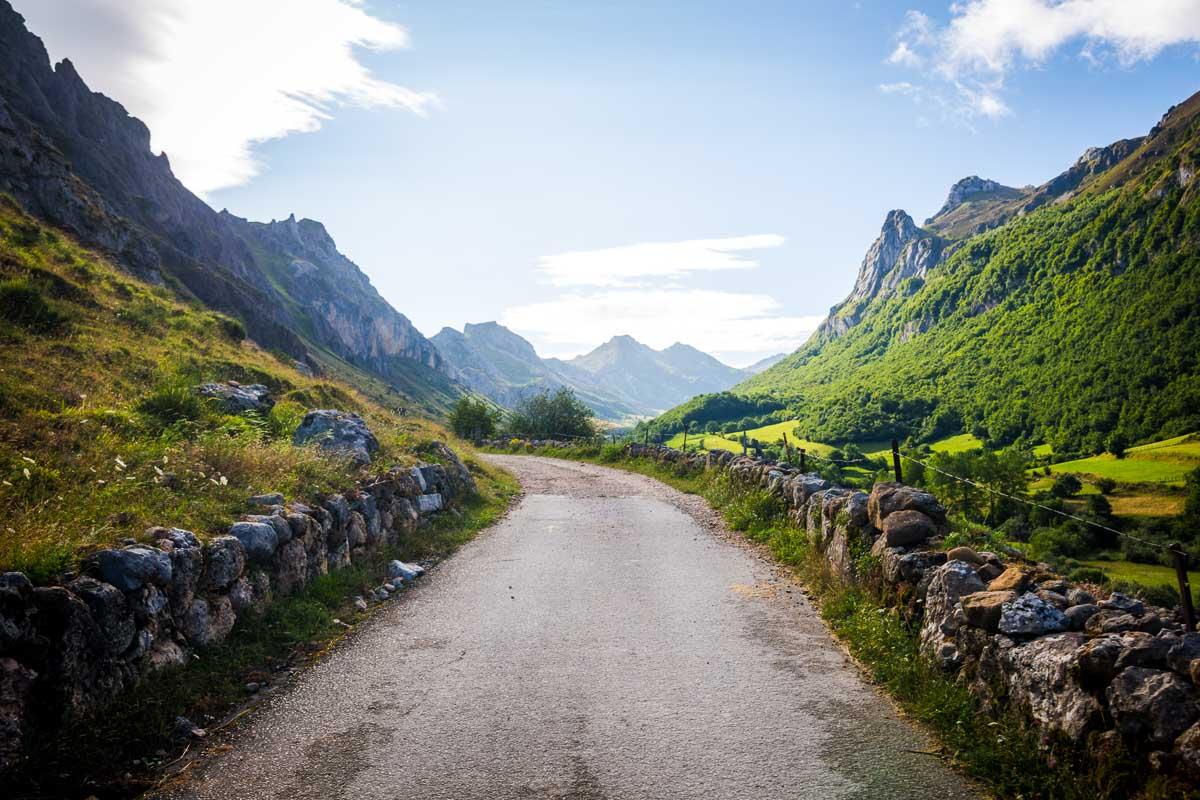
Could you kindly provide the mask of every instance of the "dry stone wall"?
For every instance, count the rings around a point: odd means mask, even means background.
[[[49,735],[68,718],[98,709],[150,673],[184,664],[194,651],[227,638],[241,616],[258,613],[275,597],[297,592],[313,579],[360,561],[386,544],[394,544],[438,513],[477,491],[474,480],[462,461],[445,445],[435,443],[441,463],[391,469],[364,486],[311,503],[288,502],[278,494],[249,498],[254,511],[231,524],[227,533],[202,542],[191,532],[175,528],[150,528],[143,542],[101,551],[89,559],[78,576],[63,585],[35,586],[20,572],[0,574],[0,774],[18,763],[32,734]],[[396,587],[424,570],[394,561],[389,576]]]
[[[895,483],[878,483],[868,492],[839,487],[787,465],[721,451],[689,454],[661,446],[633,444],[626,447],[627,454],[689,469],[724,469],[735,482],[775,493],[833,573],[845,581],[869,583],[918,627],[920,654],[967,685],[991,712],[1017,711],[1050,735],[1062,735],[1100,758],[1120,743],[1145,758],[1148,769],[1200,778],[1200,633],[1186,629],[1176,610],[1151,607],[1137,599],[1093,586],[1073,586],[1044,564],[1029,562],[1016,550],[1006,553],[978,552],[967,547],[944,549],[941,538],[948,532],[947,512],[929,492]]]

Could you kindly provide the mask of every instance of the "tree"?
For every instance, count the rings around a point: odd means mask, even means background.
[[[1113,432],[1108,438],[1106,445],[1107,450],[1113,454],[1118,459],[1122,459],[1128,446],[1128,440],[1121,432]]]
[[[568,438],[584,438],[595,436],[594,412],[579,400],[571,389],[563,387],[553,392],[545,389],[518,402],[510,414],[507,425],[509,433],[516,437],[539,439]]]
[[[455,434],[461,438],[488,438],[495,435],[500,413],[481,400],[476,400],[468,396],[463,396],[456,403],[449,416],[449,423]]]
[[[1080,492],[1082,488],[1082,484],[1079,478],[1071,473],[1061,473],[1055,480],[1051,488],[1051,494],[1057,497],[1062,498],[1072,497]]]

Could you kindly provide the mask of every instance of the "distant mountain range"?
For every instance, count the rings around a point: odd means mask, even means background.
[[[892,210],[864,257],[849,297],[833,308],[806,345],[731,391],[742,398],[769,398],[801,423],[806,436],[831,442],[910,436],[926,440],[949,432],[970,431],[995,444],[1049,442],[1058,451],[1102,452],[1114,439],[1134,442],[1200,430],[1200,97],[1199,93],[1169,110],[1147,135],[1088,150],[1064,172],[1041,185],[1015,188],[972,175],[954,184],[942,208],[921,227],[904,210]],[[661,423],[722,421],[723,409],[738,407],[728,398],[695,398],[659,418]]]
[[[628,336],[617,336],[588,353],[569,360],[540,358],[530,342],[494,321],[480,324],[467,324],[462,332],[447,327],[431,338],[449,368],[464,385],[504,406],[511,406],[522,398],[543,389],[570,388],[603,419],[618,420],[654,415],[699,393],[722,391],[753,373],[726,365],[693,347],[677,343],[663,350],[655,350]]]

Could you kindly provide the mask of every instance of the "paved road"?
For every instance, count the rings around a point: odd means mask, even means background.
[[[968,784],[922,750],[932,745],[857,675],[794,583],[724,528],[704,503],[648,479],[600,467],[532,457],[491,457],[520,476],[526,495],[505,520],[460,551],[269,704],[227,752],[195,771],[198,777],[177,796],[193,798],[432,798],[450,800],[525,798],[629,799],[654,798],[975,798]]]

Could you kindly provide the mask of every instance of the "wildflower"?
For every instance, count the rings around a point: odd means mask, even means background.
[[[164,474],[163,470],[156,466],[153,466],[154,471],[156,472],[158,476],[163,476]]]
[[[220,481],[220,485],[225,486],[229,485],[228,484],[228,480],[226,476],[221,476]]]
[[[124,468],[128,465],[119,457],[115,457],[115,461],[119,468]]]
[[[3,480],[2,482],[3,484],[11,487],[13,484],[7,480]]]
[[[27,480],[31,478],[31,474],[30,470],[26,467],[27,468],[23,468],[23,472],[24,476]]]
[[[36,463],[33,459],[26,456],[22,456],[21,459],[31,464],[36,465]]]

